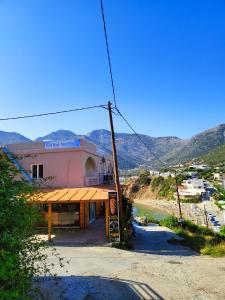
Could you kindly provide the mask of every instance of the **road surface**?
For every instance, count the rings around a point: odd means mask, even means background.
[[[57,247],[58,253],[67,260],[69,260],[69,264],[61,269],[57,266],[53,269],[62,277],[58,277],[56,283],[50,278],[43,277],[41,282],[36,285],[41,288],[42,297],[36,299],[47,300],[56,300],[60,299],[67,300],[125,300],[148,299],[155,300],[164,299],[168,300],[172,299],[197,300],[224,300],[225,290],[225,258],[212,258],[205,256],[200,256],[191,250],[178,245],[169,244],[167,240],[176,235],[166,228],[154,226],[150,227],[137,227],[137,234],[133,251],[127,251],[108,247],[92,246],[61,246]],[[48,263],[57,263],[56,258],[49,254]]]

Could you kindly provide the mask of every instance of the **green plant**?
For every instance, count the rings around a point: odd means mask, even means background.
[[[205,255],[209,255],[214,257],[225,256],[225,241],[224,237],[218,234],[214,233],[211,229],[201,226],[196,225],[189,220],[184,220],[182,227],[178,225],[178,221],[176,217],[172,217],[164,219],[160,223],[160,225],[168,227],[174,230],[177,234],[183,238],[183,240],[179,240],[173,239],[169,240],[170,243],[180,244],[189,247],[198,252]]]
[[[26,195],[33,193],[33,188],[23,180],[16,180],[18,172],[3,154],[0,153],[0,300],[19,299],[29,299],[29,292],[31,288],[33,278],[39,274],[46,275],[51,274],[50,267],[47,263],[47,256],[44,251],[47,247],[45,243],[37,238],[35,234],[36,233],[35,226],[40,220],[40,215],[35,207],[27,204]]]
[[[225,237],[225,226],[221,227],[219,234],[224,237]]]
[[[159,222],[160,225],[166,227],[173,229],[179,226],[178,219],[174,216],[170,216],[164,219]]]
[[[144,169],[142,169],[142,171],[141,169],[139,173],[139,177],[137,181],[137,182],[139,185],[143,185],[145,186],[149,185],[151,180],[150,179],[150,172],[148,170]]]
[[[216,244],[206,244],[206,246],[202,249],[201,249],[200,253],[204,255],[209,255],[213,257],[220,257],[225,256],[225,243],[223,242]]]
[[[201,200],[201,196],[190,196],[187,198],[181,198],[181,200],[180,198],[181,202],[186,203],[199,203]]]

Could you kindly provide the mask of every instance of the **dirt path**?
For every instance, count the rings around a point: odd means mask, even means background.
[[[55,271],[62,276],[57,285],[46,279],[41,283],[43,294],[48,295],[39,299],[47,299],[82,300],[86,299],[98,300],[105,299],[109,300],[150,299],[154,300],[163,299],[188,299],[217,300],[224,299],[225,291],[225,258],[214,259],[209,257],[203,257],[188,249],[178,245],[172,245],[167,242],[168,238],[174,237],[174,233],[167,229],[162,227],[139,227],[137,230],[137,236],[135,242],[135,247],[133,251],[126,251],[108,247],[62,247],[64,246],[57,247],[58,253],[70,261],[68,265],[62,269],[56,267]],[[49,262],[55,262],[55,258],[49,255]]]

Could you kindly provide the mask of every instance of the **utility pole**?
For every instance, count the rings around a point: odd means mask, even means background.
[[[179,219],[182,220],[182,214],[180,200],[179,192],[178,187],[177,176],[175,172],[176,187],[177,198],[178,202],[179,212]]]
[[[114,166],[114,170],[116,189],[118,197],[119,207],[119,214],[121,220],[123,210],[121,192],[119,179],[118,164],[117,155],[115,139],[114,127],[113,123],[112,110],[112,105],[110,101],[108,102],[108,106],[110,125],[111,133],[112,147],[112,151]]]
[[[206,213],[205,203],[204,206],[204,211],[206,223],[207,229],[209,227],[208,220],[207,211]]]

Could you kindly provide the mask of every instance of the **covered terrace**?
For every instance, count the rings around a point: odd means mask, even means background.
[[[105,229],[106,241],[108,238],[108,208],[108,193],[116,190],[112,186],[108,187],[96,186],[98,187],[65,188],[59,188],[49,189],[45,188],[38,191],[29,196],[28,201],[32,204],[37,204],[41,207],[44,217],[47,222],[48,232],[48,240],[51,241],[52,235],[52,227],[61,228],[76,228],[84,229],[97,218],[98,218],[103,211],[105,215]]]

